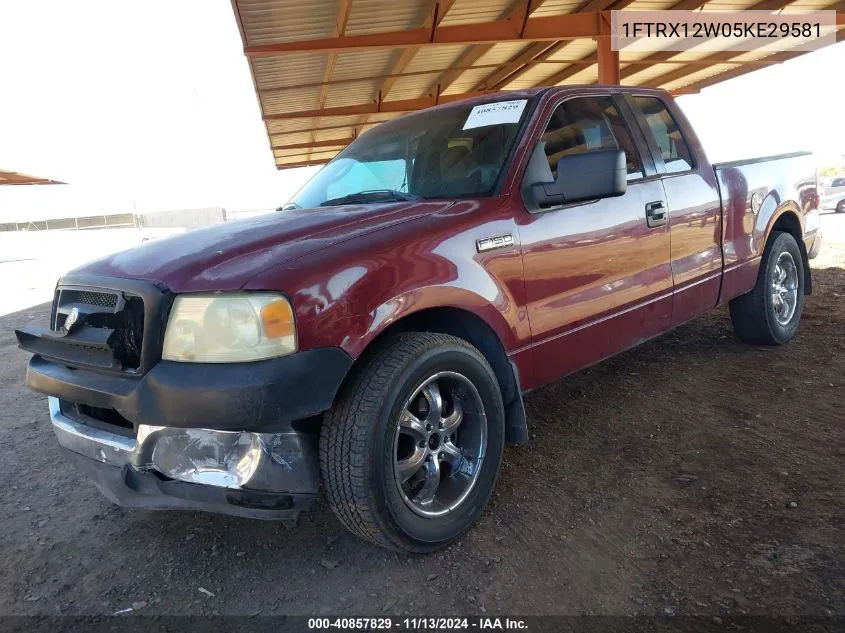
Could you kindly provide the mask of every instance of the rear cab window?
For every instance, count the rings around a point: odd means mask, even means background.
[[[679,173],[693,170],[696,166],[692,153],[688,144],[675,120],[663,101],[655,97],[641,96],[632,96],[634,106],[642,116],[660,155],[663,161],[665,173]]]

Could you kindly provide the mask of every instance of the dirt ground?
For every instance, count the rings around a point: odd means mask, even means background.
[[[15,348],[13,328],[47,321],[47,304],[0,317],[0,615],[110,614],[128,607],[141,614],[498,614],[707,615],[709,619],[742,614],[845,616],[845,215],[823,217],[828,240],[823,256],[814,262],[815,295],[808,298],[798,337],[780,349],[746,347],[733,334],[726,309],[721,309],[638,348],[527,396],[532,443],[508,449],[493,502],[475,527],[459,543],[429,558],[390,554],[346,535],[322,501],[291,531],[278,524],[195,513],[132,511],[113,506],[61,459],[49,424],[45,399],[24,389],[26,355]]]

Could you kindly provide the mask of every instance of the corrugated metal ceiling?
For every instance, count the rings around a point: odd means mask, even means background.
[[[402,114],[391,110],[415,110],[456,95],[557,84],[593,83],[598,80],[596,40],[588,38],[537,41],[518,38],[527,22],[573,20],[582,16],[560,17],[579,12],[670,9],[737,10],[760,6],[759,0],[549,0],[287,0],[231,0],[249,59],[251,70],[276,164],[279,168],[328,162],[348,141],[373,126]],[[684,92],[799,55],[780,44],[748,52],[690,50],[676,53],[623,51],[619,58],[623,85],[649,85]],[[845,1],[817,0],[765,0],[765,10],[845,9]],[[299,49],[278,52],[280,44]],[[253,48],[277,45],[271,52]],[[279,119],[300,112],[301,117]],[[438,43],[445,33],[449,43]]]

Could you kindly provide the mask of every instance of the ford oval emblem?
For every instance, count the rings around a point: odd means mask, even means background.
[[[69,313],[66,318],[64,323],[64,327],[69,333],[77,322],[79,318],[79,312],[78,308],[74,307]]]
[[[756,214],[760,209],[762,205],[762,195],[758,192],[754,192],[751,198],[751,208],[752,212]]]

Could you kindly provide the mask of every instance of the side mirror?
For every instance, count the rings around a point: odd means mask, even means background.
[[[535,202],[541,207],[581,201],[593,200],[621,196],[627,191],[627,170],[625,152],[619,149],[603,149],[565,156],[560,159],[557,166],[557,176],[554,182],[542,182],[531,185],[532,192]]]

